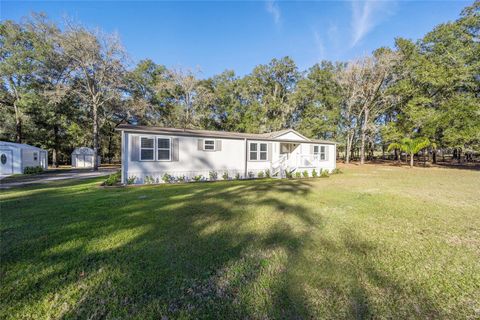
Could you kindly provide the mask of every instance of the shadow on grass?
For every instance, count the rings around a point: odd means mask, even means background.
[[[2,238],[1,261],[3,317],[20,318],[32,313],[36,317],[54,316],[60,318],[156,318],[160,316],[196,318],[290,318],[343,317],[370,318],[379,316],[369,297],[368,286],[375,286],[391,299],[392,315],[412,315],[412,304],[396,311],[395,297],[411,294],[387,275],[378,271],[372,257],[376,251],[375,244],[362,241],[353,230],[340,230],[339,242],[322,236],[323,217],[302,204],[310,198],[313,186],[307,181],[243,181],[120,189],[100,189],[89,180],[74,182],[59,182],[54,185],[27,189],[18,194],[6,195],[2,204]],[[411,300],[417,302],[419,314],[439,316],[433,303],[419,290]]]

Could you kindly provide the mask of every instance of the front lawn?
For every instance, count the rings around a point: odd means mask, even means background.
[[[345,168],[343,173],[326,179],[242,181],[106,189],[98,187],[102,179],[57,182],[40,186],[1,191],[1,222],[0,319],[94,318],[214,318],[397,318],[480,318],[480,172],[454,169],[404,168],[368,165]]]

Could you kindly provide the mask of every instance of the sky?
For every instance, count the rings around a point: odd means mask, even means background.
[[[208,77],[226,70],[234,70],[238,76],[248,74],[257,64],[266,64],[273,58],[288,56],[294,59],[300,70],[305,70],[321,60],[346,61],[367,55],[377,48],[384,46],[393,46],[396,36],[417,40],[441,23],[457,19],[462,9],[474,1],[287,1],[212,1],[208,2],[164,1],[44,1],[0,1],[0,18],[18,21],[32,12],[44,12],[53,20],[61,22],[66,16],[91,28],[99,28],[106,32],[118,33],[131,58],[132,64],[147,58],[169,67],[190,68],[201,71],[200,77]]]

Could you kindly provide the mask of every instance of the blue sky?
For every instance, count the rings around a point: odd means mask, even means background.
[[[301,70],[306,69],[322,59],[344,61],[370,53],[379,46],[393,46],[395,36],[417,40],[439,23],[457,19],[463,7],[470,5],[472,1],[374,1],[368,2],[328,1],[288,2],[284,1],[212,2],[175,2],[153,1],[146,2],[108,1],[71,1],[67,2],[55,1],[42,2],[10,1],[0,1],[0,16],[2,20],[7,19],[19,20],[33,11],[45,12],[52,19],[60,21],[66,16],[91,27],[98,27],[108,32],[118,32],[133,61],[150,58],[157,63],[172,67],[201,68],[203,78],[230,69],[241,75],[249,73],[255,65],[267,63],[274,57],[278,58],[288,55],[294,59]]]

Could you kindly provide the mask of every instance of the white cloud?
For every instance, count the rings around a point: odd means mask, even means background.
[[[266,8],[267,12],[271,14],[276,25],[279,25],[281,21],[281,11],[279,6],[278,3],[275,2],[275,0],[270,0],[266,2]]]
[[[352,19],[351,23],[352,31],[352,41],[351,46],[353,47],[357,44],[384,19],[394,13],[393,10],[396,4],[394,1],[352,1]]]

